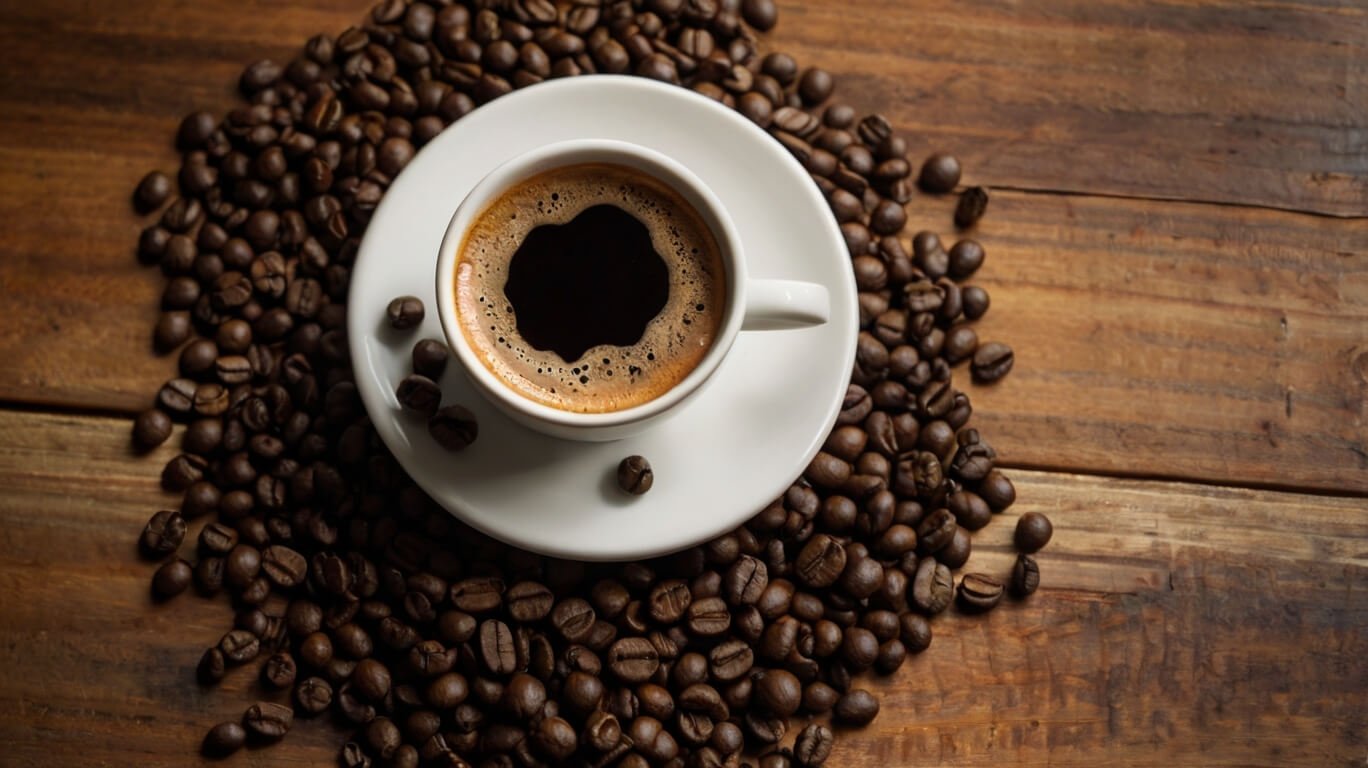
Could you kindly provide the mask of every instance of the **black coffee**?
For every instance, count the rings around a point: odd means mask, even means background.
[[[486,367],[514,390],[535,401],[573,412],[610,412],[647,402],[670,390],[694,368],[710,348],[721,323],[726,280],[718,244],[703,218],[677,192],[649,175],[624,166],[594,163],[561,167],[533,177],[508,190],[479,215],[462,244],[456,272],[457,311],[464,335]]]

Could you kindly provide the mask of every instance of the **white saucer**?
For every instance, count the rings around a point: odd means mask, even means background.
[[[510,544],[549,555],[586,560],[620,560],[654,556],[705,541],[740,524],[784,492],[819,449],[839,412],[853,361],[858,322],[856,292],[845,244],[822,196],[804,169],[771,137],[737,113],[687,89],[624,76],[585,76],[553,81],[516,91],[470,113],[429,143],[396,180],[373,215],[353,269],[348,310],[348,330],[357,386],[375,428],[402,466],[425,491],[461,520]],[[477,181],[505,159],[544,144],[585,137],[620,139],[655,149],[685,164],[715,192],[735,220],[753,278],[784,278],[824,283],[832,292],[831,321],[822,326],[798,330],[742,333],[708,386],[680,414],[643,435],[608,443],[569,442],[531,432],[499,413],[474,390],[453,357],[442,380],[443,404],[465,404],[479,417],[479,439],[462,453],[446,453],[428,435],[425,420],[402,411],[394,387],[411,369],[411,347],[422,338],[444,339],[437,316],[434,280],[437,250],[453,211]],[[634,453],[646,456],[655,470],[654,489],[640,497],[627,496],[615,486],[618,461]],[[384,322],[387,303],[400,294],[420,296],[428,310],[421,328],[397,333]]]

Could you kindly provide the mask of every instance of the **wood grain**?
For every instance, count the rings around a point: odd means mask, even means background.
[[[1022,188],[1239,203],[1359,217],[1368,213],[1368,144],[1362,129],[1368,118],[1368,8],[1355,0],[1271,2],[1158,2],[1130,0],[1011,2],[864,0],[858,2],[785,4],[775,45],[838,73],[839,92],[862,108],[886,110],[895,124],[912,134],[917,151],[945,149],[959,154],[973,183]]]
[[[962,369],[956,379],[972,393],[977,424],[1010,465],[1368,492],[1368,258],[1368,221],[1335,221],[1275,211],[999,192],[975,235],[987,247],[989,260],[974,281],[990,289],[994,306],[977,327],[980,337],[1013,344],[1019,360],[1011,376],[995,387],[976,387]],[[147,406],[161,381],[175,374],[175,357],[154,358],[149,340],[159,288],[159,274],[135,267],[129,254],[74,246],[71,259],[56,263],[35,255],[0,261],[0,272],[15,288],[0,309],[0,322],[11,331],[0,338],[0,399],[131,411]],[[926,200],[914,205],[909,232],[924,227],[948,232],[950,200]],[[43,229],[35,239],[60,238],[61,223],[31,217],[19,226]],[[111,197],[123,193],[106,180],[94,179]],[[0,243],[0,250],[20,246],[22,235]]]
[[[1021,471],[1013,473],[1022,501],[978,534],[968,570],[1003,573],[1011,564],[1010,539],[1017,513],[1045,511],[1055,520],[1056,538],[1040,556],[1043,589],[1026,603],[1008,603],[985,617],[942,616],[931,648],[889,679],[869,683],[882,695],[882,714],[869,729],[844,732],[831,766],[951,765],[1164,766],[1173,765],[1360,766],[1368,746],[1368,528],[1360,500]],[[6,744],[6,766],[99,764],[186,765],[210,724],[235,717],[259,692],[249,669],[238,670],[218,689],[201,689],[192,678],[198,655],[232,623],[228,604],[187,594],[163,605],[153,604],[146,589],[153,565],[138,559],[133,541],[149,514],[172,501],[155,486],[156,468],[172,451],[140,459],[129,454],[127,424],[117,419],[0,411],[0,661],[10,672],[0,690],[0,743]],[[308,723],[291,732],[284,746],[250,753],[252,765],[329,764],[343,734],[325,723]]]

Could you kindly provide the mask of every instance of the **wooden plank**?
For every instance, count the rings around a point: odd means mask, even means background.
[[[1368,98],[1368,8],[1355,0],[1320,2],[1137,2],[1133,0],[1063,0],[1023,3],[998,2],[864,0],[838,3],[783,3],[774,46],[838,73],[837,91],[862,108],[886,110],[893,123],[910,134],[915,152],[952,150],[964,160],[969,181],[999,186],[1247,204],[1359,217],[1368,214]]]
[[[1368,111],[1368,10],[1353,0],[1252,3],[1235,0],[1207,3],[1055,0],[1045,3],[873,0],[836,3],[780,1],[780,26],[763,43],[838,73],[839,94],[864,108],[886,111],[911,136],[916,153],[944,147],[960,154],[974,181],[998,186],[1243,203],[1348,216],[1368,215],[1368,158],[1363,131]],[[161,142],[165,123],[196,105],[220,105],[242,65],[260,56],[284,57],[316,31],[336,32],[360,19],[368,3],[292,3],[288,10],[264,1],[178,4],[86,4],[66,1],[10,6],[0,16],[0,60],[17,76],[0,85],[7,112],[0,129],[23,146],[86,146],[95,115],[133,118],[141,129],[125,132],[119,143]]]
[[[1168,203],[997,192],[977,233],[990,257],[975,281],[990,289],[994,306],[978,326],[980,338],[1008,341],[1019,354],[1014,372],[997,387],[973,387],[962,369],[956,377],[974,398],[976,423],[1008,463],[1023,466],[1368,492],[1368,400],[1368,221],[1340,221],[1272,211]],[[157,272],[139,269],[124,248],[100,245],[134,239],[119,197],[117,184],[98,177],[89,183],[105,193],[69,199],[78,214],[71,224],[36,215],[15,217],[11,237],[0,244],[0,279],[7,285],[0,321],[10,332],[0,337],[0,399],[131,410],[146,407],[160,382],[175,373],[175,358],[155,358],[149,340],[159,288]],[[948,229],[950,201],[925,199],[914,205],[910,228]],[[53,243],[70,257],[55,262],[41,244]],[[75,165],[50,165],[47,172],[78,174]],[[12,194],[0,170],[0,202]]]
[[[972,386],[964,369],[957,376],[975,404],[975,423],[1010,465],[1130,475],[1175,477],[1266,486],[1368,491],[1368,236],[1368,221],[1338,221],[1246,208],[998,192],[974,236],[986,246],[987,264],[972,281],[989,289],[993,306],[976,327],[981,340],[1003,340],[1014,347],[1017,363],[1008,378],[993,386]],[[917,205],[909,226],[947,230],[952,202]]]
[[[969,568],[1001,574],[1011,562],[1009,542],[1017,513],[1043,510],[1055,520],[1056,538],[1040,556],[1043,590],[1025,603],[1008,603],[986,617],[941,616],[932,647],[890,679],[871,683],[882,695],[883,714],[866,730],[843,732],[831,766],[942,765],[1168,766],[1172,765],[1315,766],[1360,764],[1368,728],[1368,531],[1361,500],[1024,471],[1017,471],[1018,505],[978,534]],[[166,605],[152,605],[146,590],[152,566],[137,559],[132,542],[147,515],[170,500],[156,487],[157,468],[172,449],[144,459],[130,455],[123,420],[0,411],[0,660],[7,672],[0,686],[0,734],[8,765],[185,765],[207,726],[235,715],[258,693],[242,669],[217,690],[200,690],[191,673],[200,650],[217,638],[230,620],[227,603],[185,595]],[[329,764],[341,735],[322,722],[293,731],[283,746],[251,753],[252,765]]]

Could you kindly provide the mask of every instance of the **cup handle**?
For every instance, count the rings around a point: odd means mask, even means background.
[[[826,285],[799,281],[762,279],[746,281],[746,304],[742,326],[742,331],[793,329],[823,324],[828,321],[830,314],[830,296]]]

